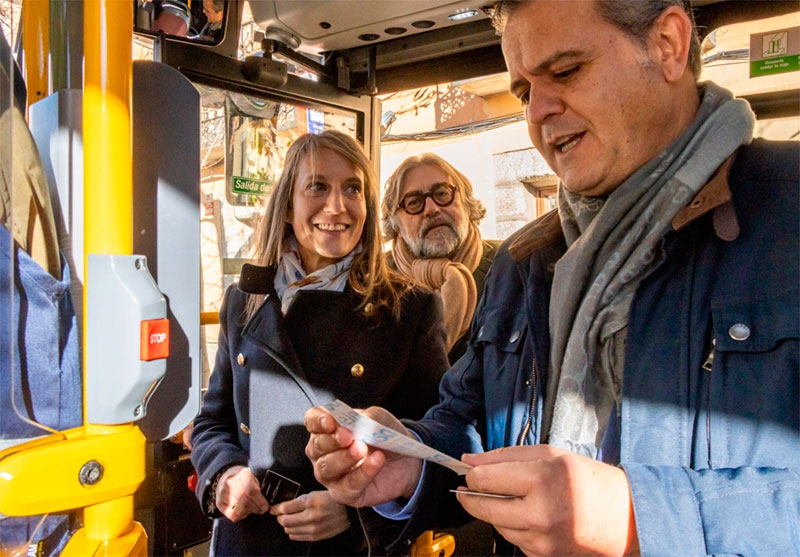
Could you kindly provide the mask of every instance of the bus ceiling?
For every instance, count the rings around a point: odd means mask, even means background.
[[[163,34],[148,28],[137,16],[137,31],[157,37],[157,59],[179,69],[193,80],[253,94],[265,89],[280,89],[295,76],[286,75],[287,63],[350,95],[384,94],[447,82],[463,80],[505,72],[505,66],[498,38],[490,24],[489,15],[493,2],[485,0],[464,0],[437,2],[426,0],[349,0],[342,2],[327,0],[247,0],[253,21],[260,30],[262,54],[245,60],[236,59],[245,0],[226,0],[223,38],[216,44]],[[797,0],[774,0],[766,2],[743,2],[735,0],[695,0],[693,4],[701,39],[721,26],[797,12]],[[754,99],[754,108],[759,116],[796,115],[800,109],[795,90]],[[152,0],[134,0],[139,10]],[[187,0],[154,0],[162,3],[179,4]]]

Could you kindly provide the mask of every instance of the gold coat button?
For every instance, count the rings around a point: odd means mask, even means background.
[[[248,426],[244,423],[240,423],[240,428],[243,433],[247,435],[250,435],[251,432]]]
[[[367,303],[364,307],[363,313],[367,316],[371,316],[374,311],[374,305],[371,303]]]
[[[352,365],[350,372],[353,377],[360,377],[363,375],[364,371],[364,366],[359,363]]]
[[[240,366],[244,366],[246,359],[244,355],[240,353],[239,353],[237,357],[237,362]]]

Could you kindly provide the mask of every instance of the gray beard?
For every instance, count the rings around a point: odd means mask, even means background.
[[[431,236],[424,235],[413,239],[406,239],[406,243],[414,256],[421,259],[448,258],[459,248],[464,239],[465,234],[459,232],[452,224],[447,223]]]

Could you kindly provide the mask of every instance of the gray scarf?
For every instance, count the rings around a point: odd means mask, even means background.
[[[661,241],[671,229],[672,219],[708,181],[719,166],[741,145],[751,142],[754,117],[748,104],[709,81],[701,87],[702,101],[696,118],[687,130],[656,157],[634,173],[605,199],[579,196],[559,186],[559,211],[568,249],[555,268],[550,311],[550,329],[552,337],[551,371],[548,383],[545,422],[552,416],[548,443],[594,458],[602,441],[615,399],[620,409],[625,336],[631,302],[638,285],[661,261]]]

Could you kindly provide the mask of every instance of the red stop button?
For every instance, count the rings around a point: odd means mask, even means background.
[[[141,333],[140,338],[140,360],[145,361],[167,358],[169,355],[169,319],[159,319],[142,321],[140,329]]]

